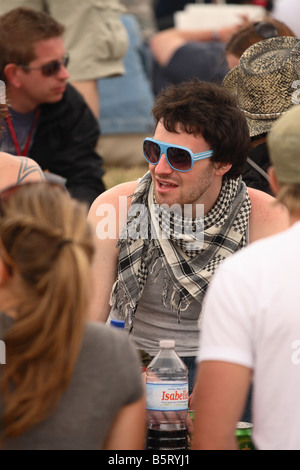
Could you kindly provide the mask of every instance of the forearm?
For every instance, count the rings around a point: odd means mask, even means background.
[[[91,227],[93,235],[95,251],[92,265],[91,280],[91,295],[88,316],[90,320],[106,322],[110,312],[110,294],[117,275],[118,255],[119,251],[116,246],[117,239],[108,237],[108,234],[102,233],[103,223],[103,218],[107,215],[104,209],[108,208],[108,204],[101,202],[103,197],[105,200],[106,192],[95,200],[90,209],[88,215],[88,221]],[[101,208],[103,203],[104,211],[102,215]]]
[[[161,31],[152,36],[149,42],[152,53],[157,62],[162,66],[167,65],[171,58],[178,48],[189,42],[205,42],[216,41],[227,42],[230,38],[241,26],[236,26],[216,29],[184,30],[173,28]]]
[[[194,425],[193,450],[233,450],[237,449],[235,434],[236,425],[245,407],[246,399],[250,381],[251,372],[249,368],[224,361],[203,361],[198,368],[196,384],[194,390],[193,397],[193,401],[195,413]]]
[[[167,65],[171,58],[174,54],[178,48],[182,46],[188,42],[195,41],[212,41],[212,31],[183,31],[173,28],[171,29],[163,30],[153,35],[149,42],[152,54],[158,63],[162,66]]]
[[[192,443],[192,449],[195,450],[238,450],[237,443],[236,439],[233,432],[231,436],[221,436],[217,434],[216,426],[212,425],[211,433],[207,431],[207,427],[205,427],[205,432],[199,428],[194,436]]]
[[[110,311],[109,299],[109,295],[102,295],[102,290],[98,290],[93,278],[93,285],[88,312],[88,320],[97,322],[101,322],[106,323],[108,319]]]
[[[88,316],[89,320],[95,321],[106,322],[108,318],[111,309],[110,302],[110,296],[117,272],[115,255],[107,249],[107,259],[100,253],[97,252],[97,244],[96,246],[96,251],[94,261],[92,267],[91,295]],[[114,264],[108,263],[111,259]]]

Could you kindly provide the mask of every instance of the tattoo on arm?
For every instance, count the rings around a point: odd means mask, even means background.
[[[44,180],[45,178],[44,174],[40,167],[36,163],[31,161],[26,157],[17,157],[20,161],[20,166],[17,181],[16,183],[19,184],[21,183],[32,174],[37,174],[39,175],[41,180]]]

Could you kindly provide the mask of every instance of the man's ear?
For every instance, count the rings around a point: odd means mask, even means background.
[[[21,70],[19,66],[15,64],[11,63],[8,63],[4,68],[4,73],[6,77],[7,81],[7,83],[11,83],[13,85],[17,88],[20,88],[21,84],[20,78],[20,74]]]
[[[273,165],[268,168],[269,184],[273,194],[276,196],[278,194],[279,190],[279,186],[278,182]]]
[[[222,176],[228,172],[231,169],[232,165],[231,163],[219,162],[214,162],[215,170],[216,175],[218,176]]]

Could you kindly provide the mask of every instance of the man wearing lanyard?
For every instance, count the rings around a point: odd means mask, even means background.
[[[102,161],[101,157],[94,150],[100,133],[98,123],[81,95],[67,82],[69,75],[66,68],[70,59],[65,49],[63,39],[64,27],[48,14],[25,8],[16,8],[0,17],[0,78],[5,82],[8,108],[6,127],[0,140],[0,150],[15,155],[30,157],[38,163],[44,172],[57,175],[65,179],[67,188],[73,197],[85,201],[90,205],[97,196],[104,191]]]
[[[4,152],[0,152],[0,191],[8,187],[24,183],[39,181],[44,181],[45,176],[38,164],[33,160],[24,156],[15,156]],[[3,123],[5,120],[7,113],[7,107],[5,103],[5,84],[0,81],[0,138],[3,131]]]

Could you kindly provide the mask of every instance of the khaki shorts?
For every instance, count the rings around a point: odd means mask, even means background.
[[[79,81],[95,79],[111,76],[124,74],[123,58],[128,48],[128,38],[126,30],[121,20],[121,16],[125,9],[118,0],[8,0],[0,0],[0,15],[14,8],[23,6],[48,12],[60,23],[66,27],[64,38],[66,49],[70,55],[70,62],[68,69],[71,81]]]
[[[143,141],[150,134],[114,134],[112,135],[100,135],[96,149],[103,159],[104,165],[107,167],[113,166],[129,168],[136,166],[144,167],[146,172],[149,165],[143,155]]]

